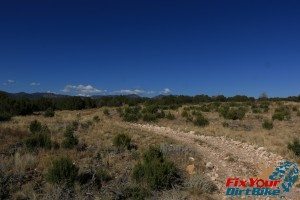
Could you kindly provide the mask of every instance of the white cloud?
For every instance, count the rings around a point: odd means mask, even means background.
[[[142,94],[146,91],[143,90],[135,89],[136,90],[123,89],[119,91],[116,91],[116,93],[125,94]]]
[[[83,84],[78,85],[74,85],[68,84],[70,85],[66,85],[62,91],[61,89],[62,92],[71,94],[72,95],[85,96],[89,96],[99,94],[103,94],[103,95],[107,94],[116,95],[128,95],[133,94],[143,96],[152,96],[156,94],[162,94],[167,95],[172,93],[172,92],[169,88],[165,88],[161,91],[146,90],[140,89],[124,89],[113,91],[101,90],[96,88],[91,85],[81,85]]]
[[[172,91],[168,88],[163,89],[160,93],[163,94],[171,94]]]
[[[93,94],[98,94],[104,92],[104,91],[98,89],[90,85],[81,85],[81,84],[76,86],[74,85],[66,85],[64,89],[62,91],[66,93],[74,93],[80,96],[89,96]]]
[[[156,92],[152,91],[147,91],[139,89],[122,89],[122,90],[110,92],[113,94],[119,94],[126,95],[133,94],[138,95],[153,94]]]
[[[40,86],[40,83],[34,82],[32,82],[31,81],[30,86]]]
[[[147,91],[147,94],[155,94],[157,92],[153,91]]]
[[[8,80],[7,81],[2,84],[4,85],[11,85],[16,83],[16,81],[10,79]]]

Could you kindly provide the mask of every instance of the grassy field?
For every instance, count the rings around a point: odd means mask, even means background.
[[[204,175],[205,165],[201,154],[195,152],[193,148],[180,143],[172,139],[135,128],[129,125],[133,121],[142,124],[153,124],[187,132],[192,131],[200,135],[223,136],[265,148],[286,158],[299,162],[299,157],[287,145],[300,136],[300,120],[298,108],[300,104],[287,102],[273,103],[268,104],[268,109],[242,103],[227,105],[232,109],[242,110],[245,114],[222,115],[221,111],[223,104],[219,105],[212,104],[188,105],[173,109],[141,110],[139,114],[119,108],[104,108],[75,111],[56,111],[54,117],[44,117],[41,112],[28,116],[15,116],[9,122],[0,122],[0,145],[1,199],[9,198],[16,199],[133,199],[145,199],[153,197],[159,199],[219,199],[218,192],[213,183]],[[61,158],[66,158],[72,162],[70,166],[77,173],[71,184],[64,179],[69,180],[64,173],[58,171],[60,177],[48,178],[55,161]],[[51,146],[43,145],[27,138],[39,137],[35,134],[46,134],[51,141]],[[167,185],[153,181],[161,175],[169,174],[174,184]],[[36,119],[44,127],[36,133],[29,129],[30,125]],[[151,167],[158,167],[157,171],[163,171],[156,177],[148,174]],[[156,155],[156,151],[151,151],[151,147],[156,147],[163,155],[163,159]],[[273,117],[276,112],[284,115],[283,120]],[[281,110],[277,108],[288,108],[288,114]],[[263,126],[265,120],[273,125]],[[134,115],[138,115],[136,119],[129,118]],[[147,162],[147,155],[152,158]],[[71,127],[70,135],[66,134]],[[164,116],[160,115],[163,110]],[[129,112],[130,117],[126,118]],[[230,109],[225,112],[230,113]]]
[[[132,171],[135,165],[140,162],[143,153],[151,146],[158,146],[162,148],[167,157],[167,159],[174,163],[179,170],[180,175],[186,182],[190,176],[185,171],[185,167],[190,163],[189,156],[197,160],[197,169],[201,171],[204,167],[204,163],[201,160],[201,156],[194,153],[193,150],[170,139],[145,132],[122,126],[116,121],[114,116],[105,116],[102,109],[92,109],[94,110],[74,111],[64,111],[56,112],[55,117],[50,118],[46,118],[40,115],[36,115],[23,117],[15,117],[9,122],[1,123],[0,143],[1,155],[1,171],[12,176],[7,184],[7,188],[2,188],[8,190],[11,196],[8,198],[21,199],[70,199],[74,198],[79,199],[86,199],[90,198],[101,199],[138,199],[144,196],[155,196],[162,199],[166,196],[184,197],[188,196],[196,199],[200,195],[204,198],[210,199],[214,196],[210,194],[204,194],[206,191],[197,191],[192,188],[187,188],[182,186],[178,189],[173,189],[153,191],[148,190],[146,186],[132,179]],[[48,170],[55,159],[64,156],[71,159],[79,169],[79,174],[100,170],[111,178],[100,183],[100,186],[95,183],[80,184],[77,181],[72,189],[60,184],[49,184],[45,178]],[[61,147],[57,149],[53,148],[49,149],[40,148],[34,151],[30,151],[19,143],[31,135],[28,130],[29,125],[33,120],[38,120],[43,124],[47,125],[50,130],[51,140],[57,143],[61,143],[64,137],[63,133],[67,125],[75,121],[79,122],[79,127],[75,134],[78,137],[79,141],[75,148],[67,149]],[[120,133],[128,135],[134,148],[130,150],[123,150],[116,147],[113,143],[113,138]],[[95,187],[88,184],[95,184]]]
[[[273,122],[273,127],[271,130],[265,129],[262,125],[265,119],[272,121],[272,117],[276,108],[280,106],[275,103],[273,103],[270,107],[269,111],[265,113],[254,113],[250,110],[242,120],[235,120],[225,119],[219,116],[219,113],[214,111],[210,112],[202,112],[205,117],[207,118],[210,123],[204,127],[198,127],[182,118],[180,110],[174,112],[176,119],[172,121],[164,119],[157,123],[163,126],[169,126],[178,129],[188,131],[193,130],[200,134],[216,136],[225,136],[232,139],[264,147],[275,153],[279,154],[285,157],[299,162],[299,158],[287,148],[288,144],[295,138],[300,138],[300,117],[298,113],[298,108],[300,104],[287,102],[283,104],[290,107],[291,118],[288,120],[281,120],[283,121],[275,120]],[[292,109],[297,107],[297,111]]]

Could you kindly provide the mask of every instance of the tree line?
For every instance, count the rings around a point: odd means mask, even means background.
[[[265,96],[257,99],[243,95],[238,95],[231,97],[226,97],[223,95],[214,96],[202,95],[190,96],[182,95],[178,95],[160,96],[152,98],[134,96],[104,96],[99,98],[81,97],[73,96],[53,98],[43,98],[33,99],[21,97],[19,98],[14,98],[10,96],[5,93],[0,93],[0,115],[14,116],[17,115],[29,115],[33,113],[33,112],[44,111],[48,109],[59,110],[78,110],[87,109],[106,106],[113,107],[117,107],[125,105],[133,106],[138,105],[142,103],[148,105],[154,105],[166,106],[170,108],[170,109],[175,108],[184,104],[196,104],[206,102],[253,102],[259,100],[282,101],[282,100],[289,101],[300,101],[300,96],[296,96],[284,98],[269,98]]]

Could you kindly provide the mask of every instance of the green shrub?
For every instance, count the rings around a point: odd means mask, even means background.
[[[128,135],[124,134],[120,134],[116,135],[113,139],[113,144],[119,149],[126,149],[130,150],[131,146],[131,139]]]
[[[265,114],[267,111],[268,113],[269,109],[270,102],[266,101],[262,101],[264,102],[261,102],[259,106]]]
[[[288,149],[292,151],[293,151],[296,156],[300,156],[300,140],[298,139],[294,139],[294,140],[293,142],[288,144]]]
[[[3,121],[9,121],[11,118],[12,117],[9,113],[5,112],[1,112],[0,115],[0,122]]]
[[[219,115],[223,116],[225,119],[224,115],[225,117],[228,111],[229,111],[230,107],[226,105],[222,106],[221,106],[218,111],[219,113]]]
[[[175,118],[174,114],[173,114],[170,112],[169,111],[166,115],[166,118],[170,120],[174,120]]]
[[[29,129],[31,133],[37,133],[42,131],[42,125],[39,121],[35,120],[31,122],[29,128]]]
[[[210,180],[210,179],[206,177],[201,174],[196,174],[192,176],[185,182],[185,187],[192,192],[200,193],[204,193],[211,194],[218,190],[218,188],[214,183],[214,182]]]
[[[51,108],[49,108],[45,111],[44,116],[45,117],[54,117],[55,113],[53,109]]]
[[[277,120],[282,121],[285,119],[285,115],[282,113],[276,112],[278,113],[274,113],[272,117],[273,120]]]
[[[265,129],[269,130],[273,129],[273,122],[268,120],[264,120],[263,124],[262,122],[262,127]]]
[[[102,182],[107,182],[113,179],[112,178],[112,177],[109,173],[109,172],[103,169],[97,169],[96,174],[97,179],[98,179]]]
[[[162,152],[159,148],[151,146],[150,146],[148,150],[143,154],[143,159],[145,163],[149,163],[153,161],[157,161],[162,162],[164,161],[164,157]]]
[[[219,102],[215,102],[211,103],[211,106],[212,110],[217,111],[218,111],[218,110],[221,105],[221,103]]]
[[[106,108],[103,110],[104,115],[109,116],[110,114],[109,110]]]
[[[101,185],[101,181],[96,178],[98,177],[96,177],[94,172],[92,171],[87,171],[85,172],[79,173],[77,177],[77,180],[81,186],[82,185],[89,184],[89,187],[93,186],[94,184],[98,186],[99,188]]]
[[[93,121],[97,123],[97,122],[101,121],[100,120],[99,116],[94,116],[93,119]]]
[[[298,111],[298,106],[293,106],[292,109],[295,113],[296,112]]]
[[[272,117],[273,120],[280,120],[278,121],[289,120],[291,117],[291,113],[289,109],[289,107],[285,106],[281,106],[277,108],[276,108],[274,113]]]
[[[141,110],[142,114],[143,121],[155,121],[160,118],[164,118],[165,116],[165,114],[161,107],[156,105],[149,105],[145,107]]]
[[[190,115],[189,114],[187,110],[183,110],[185,111],[182,111],[181,116],[185,118],[186,118]]]
[[[252,112],[253,113],[257,114],[258,113],[262,113],[262,111],[258,106],[254,104],[254,105],[251,106]]]
[[[151,113],[144,113],[142,117],[143,119],[143,121],[150,122],[156,121],[157,119],[156,115]]]
[[[244,107],[234,108],[236,107],[232,108],[227,106],[222,106],[224,107],[221,107],[219,111],[220,115],[224,117],[226,119],[236,120],[240,120],[243,119],[246,113],[246,109]]]
[[[62,142],[62,147],[66,148],[67,149],[71,149],[75,147],[78,143],[78,138],[75,136],[69,136],[71,137],[66,137]]]
[[[85,121],[87,122],[82,122],[80,125],[82,129],[86,130],[91,126],[93,125],[93,121],[89,120]]]
[[[64,131],[64,136],[68,135],[70,133],[74,133],[74,130],[75,132],[78,128],[79,124],[77,121],[73,121],[73,122],[67,125],[66,128],[65,133]]]
[[[107,182],[112,179],[112,178],[108,172],[106,170],[102,169],[99,169],[95,171],[94,170],[90,170],[85,172],[80,173],[77,177],[78,182],[82,185],[89,184],[89,187],[92,186],[96,185],[99,189],[101,187],[101,183],[106,182]]]
[[[136,122],[141,118],[140,107],[136,106],[131,106],[133,107],[127,107],[125,108],[123,113],[122,116],[124,121],[131,122]]]
[[[143,162],[139,163],[134,167],[133,172],[133,177],[136,181],[140,182],[144,182],[152,189],[157,190],[170,189],[175,185],[181,183],[181,178],[177,169],[172,162],[168,161],[164,158],[162,152],[157,148],[151,147],[148,151],[144,153]]]
[[[49,169],[46,175],[46,178],[49,182],[59,184],[65,183],[69,185],[73,185],[78,173],[78,169],[79,170],[77,166],[75,166],[70,158],[66,157],[62,157],[53,161],[52,165]]]
[[[52,146],[51,138],[50,138],[49,134],[48,134],[44,132],[39,132],[41,133],[35,133],[30,136],[26,139],[25,140],[25,144],[28,149],[32,151],[37,149],[38,148],[43,148],[50,149]]]
[[[242,107],[238,108],[230,109],[229,112],[228,112],[226,117],[233,120],[242,120],[244,117],[246,113],[246,109]]]
[[[203,112],[210,112],[212,108],[211,109],[210,105],[203,105],[198,108]]]
[[[193,117],[187,110],[186,108],[181,114],[182,117],[186,118],[186,121],[189,122],[193,122]]]
[[[209,122],[202,114],[198,113],[195,120],[194,121],[194,125],[202,127],[209,125]]]
[[[226,104],[230,107],[238,107],[240,104],[237,102],[229,102]]]
[[[35,120],[30,123],[29,129],[32,134],[27,138],[26,138],[24,142],[26,147],[30,150],[35,150],[39,148],[44,148],[49,149],[52,147],[52,143],[49,133],[50,135],[50,131],[49,129],[46,125],[42,125],[39,121]]]
[[[159,110],[159,106],[155,105],[149,105],[145,106],[142,110],[142,113],[150,113],[154,114],[158,112]]]
[[[79,140],[78,142],[78,137],[74,135],[75,127],[71,124],[66,127],[66,130],[64,134],[64,140],[62,141],[62,145],[64,148],[71,149],[75,147],[78,144]]]
[[[122,195],[124,198],[125,199],[142,200],[143,200],[149,196],[150,196],[150,192],[146,189],[139,186],[130,186],[132,187],[127,187],[122,191]]]
[[[117,107],[119,108],[116,108],[116,110],[120,117],[124,116],[123,115],[123,109],[121,107]]]

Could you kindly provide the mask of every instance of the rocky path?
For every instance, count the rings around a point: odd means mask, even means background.
[[[172,138],[193,148],[204,156],[204,160],[206,163],[206,173],[215,183],[219,187],[221,194],[225,192],[225,180],[229,177],[235,177],[246,178],[253,177],[268,178],[268,175],[273,171],[275,166],[277,166],[279,162],[283,161],[283,157],[267,151],[264,147],[260,147],[253,145],[251,145],[223,137],[219,137],[200,135],[196,135],[194,131],[186,132],[172,129],[168,127],[162,127],[154,125],[144,124],[135,124],[130,124],[130,126]]]

